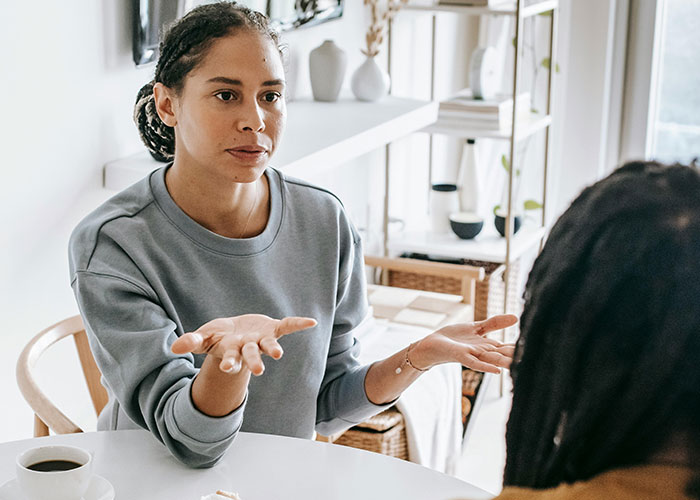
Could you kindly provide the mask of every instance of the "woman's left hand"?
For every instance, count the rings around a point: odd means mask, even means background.
[[[410,352],[410,360],[413,365],[421,369],[427,369],[440,364],[452,362],[457,362],[468,368],[481,372],[500,373],[500,368],[508,368],[512,361],[514,350],[514,344],[506,344],[484,337],[490,332],[507,328],[517,323],[518,319],[513,315],[498,315],[479,322],[450,325],[438,330],[419,341]]]

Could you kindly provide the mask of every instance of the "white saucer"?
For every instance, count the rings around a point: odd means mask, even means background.
[[[115,496],[114,488],[110,482],[104,478],[98,475],[93,475],[89,487],[81,500],[113,500]],[[20,489],[16,479],[13,479],[0,486],[0,500],[24,500],[25,498]]]

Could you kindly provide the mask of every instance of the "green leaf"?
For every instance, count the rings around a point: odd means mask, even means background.
[[[537,15],[544,17],[551,17],[554,11],[550,10],[549,11],[543,12]]]
[[[500,204],[494,207],[493,210],[494,215],[498,215],[499,210],[500,212],[501,206]]]
[[[509,162],[505,154],[504,153],[501,157],[501,164],[506,171],[507,172],[511,171],[510,170],[510,167]]]
[[[533,107],[532,107],[530,111],[535,114],[539,114],[539,110]]]
[[[516,43],[516,39],[514,36],[512,39],[512,43],[513,47],[517,47]]]
[[[558,63],[555,63],[555,72],[558,73],[560,72],[560,67]]]
[[[547,57],[543,59],[542,60],[540,64],[543,67],[547,69],[550,69],[551,67],[551,58]]]
[[[527,210],[534,210],[538,209],[543,208],[542,204],[535,200],[529,199],[524,202],[524,209]]]

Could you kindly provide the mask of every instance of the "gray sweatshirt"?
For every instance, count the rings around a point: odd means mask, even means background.
[[[352,332],[368,312],[360,239],[337,198],[328,192],[269,168],[266,172],[270,187],[270,218],[262,234],[248,239],[231,239],[214,234],[191,219],[174,203],[165,186],[165,166],[112,198],[89,215],[74,229],[69,246],[71,282],[110,401],[99,417],[98,430],[146,427],[181,461],[196,468],[215,465],[240,430],[308,438],[316,431],[327,435],[349,427],[386,408],[370,403],[363,388],[368,366],[358,364],[359,345]],[[265,374],[251,379],[246,400],[241,407],[225,417],[211,417],[199,412],[191,400],[191,386],[205,355],[174,355],[169,348],[176,338],[216,318],[233,316],[258,312],[272,317],[307,316],[318,320],[317,327],[280,338],[285,355],[277,362],[267,357]]]

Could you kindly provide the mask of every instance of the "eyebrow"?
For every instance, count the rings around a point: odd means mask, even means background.
[[[215,83],[222,83],[232,85],[243,86],[242,82],[239,80],[226,77],[218,76],[220,77],[214,77],[208,80],[208,82]],[[262,83],[262,86],[284,86],[286,82],[282,79],[276,79],[274,80],[269,80]]]

